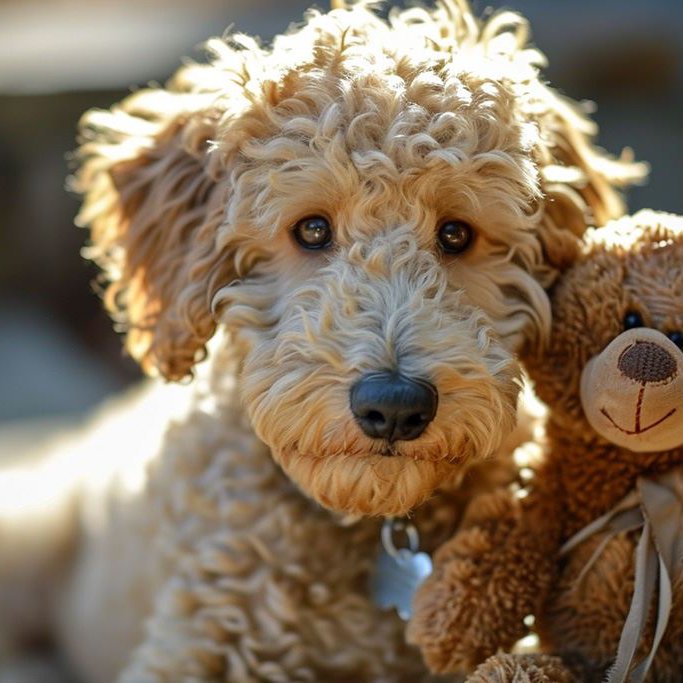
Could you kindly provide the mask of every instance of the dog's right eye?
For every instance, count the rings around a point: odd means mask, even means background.
[[[449,254],[458,254],[464,252],[470,245],[474,237],[474,232],[472,227],[469,223],[459,220],[450,220],[441,224],[438,231],[438,240],[443,251]]]
[[[299,245],[306,249],[321,249],[329,247],[332,243],[332,231],[328,220],[321,216],[314,216],[301,219],[295,225],[293,229],[293,234]]]

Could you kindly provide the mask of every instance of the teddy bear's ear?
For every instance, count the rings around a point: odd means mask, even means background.
[[[612,219],[622,216],[626,209],[620,190],[632,184],[642,182],[647,176],[648,168],[646,164],[633,162],[631,150],[624,150],[620,158],[613,158],[592,143],[597,130],[596,124],[585,115],[574,102],[563,97],[547,86],[542,86],[545,112],[539,119],[542,139],[540,165],[542,191],[545,197],[542,220],[544,228],[540,234],[549,264],[563,271],[575,260],[580,248],[580,239],[588,226],[603,226]]]
[[[216,232],[223,219],[228,188],[217,152],[211,148],[220,116],[215,107],[215,93],[194,92],[183,85],[182,73],[165,89],[147,89],[134,94],[109,111],[93,110],[85,114],[80,125],[79,167],[72,186],[85,197],[76,223],[91,228],[91,243],[84,253],[102,267],[106,284],[103,300],[115,321],[126,331],[126,347],[146,372],[177,380],[189,375],[194,364],[205,352],[205,345],[215,330],[210,303],[213,291],[236,277],[228,245],[216,245]]]

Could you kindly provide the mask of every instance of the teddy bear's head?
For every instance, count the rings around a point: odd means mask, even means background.
[[[683,445],[683,218],[668,214],[643,211],[588,233],[584,257],[563,276],[552,292],[554,319],[551,340],[544,352],[526,358],[527,369],[535,384],[537,393],[550,407],[555,421],[564,429],[575,434],[597,434],[606,440],[633,452],[650,452],[668,450]]]

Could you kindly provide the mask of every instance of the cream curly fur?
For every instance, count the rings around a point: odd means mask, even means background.
[[[415,513],[428,550],[450,535],[456,523],[468,465],[496,452],[513,427],[521,374],[513,353],[523,345],[543,343],[551,318],[545,290],[578,252],[578,239],[589,223],[600,224],[624,210],[616,188],[641,178],[643,166],[609,158],[591,144],[594,125],[538,77],[544,58],[527,44],[526,22],[507,12],[480,23],[463,2],[445,0],[435,8],[394,12],[384,22],[365,3],[308,15],[304,25],[277,39],[270,49],[241,34],[208,42],[210,60],[182,68],[165,88],[139,91],[109,111],[89,111],[82,123],[81,167],[74,184],[86,197],[79,221],[93,232],[88,254],[105,270],[107,306],[127,334],[126,347],[148,372],[174,381],[197,375],[190,386],[160,387],[97,427],[104,441],[67,451],[73,472],[64,505],[81,521],[77,564],[65,571],[57,612],[61,639],[87,681],[162,681],[413,681],[424,673],[417,654],[405,645],[400,621],[373,608],[365,586],[377,547],[378,522],[371,517]],[[429,379],[439,391],[439,411],[420,439],[389,444],[364,436],[349,411],[349,388],[364,372],[383,369]],[[309,215],[325,215],[334,226],[334,249],[305,253],[290,236],[294,222]],[[436,246],[437,225],[451,219],[465,220],[475,228],[474,245],[462,256],[446,257]],[[0,543],[26,532],[20,519],[12,526],[0,517]],[[179,395],[182,410],[172,423],[163,397]],[[158,421],[142,431],[131,420],[154,410]],[[313,501],[334,511],[369,518],[348,525]],[[104,465],[110,443],[126,453]]]

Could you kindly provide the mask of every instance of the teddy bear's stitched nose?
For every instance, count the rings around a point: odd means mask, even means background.
[[[409,378],[389,371],[366,374],[352,387],[350,395],[350,406],[356,420],[365,434],[371,438],[386,439],[390,441],[401,440],[412,440],[420,436],[435,416],[438,399],[438,394],[434,386],[425,380]]]
[[[671,378],[676,374],[677,366],[675,358],[666,350],[654,342],[637,342],[622,353],[618,361],[618,368],[626,377],[643,384],[664,381]]]

